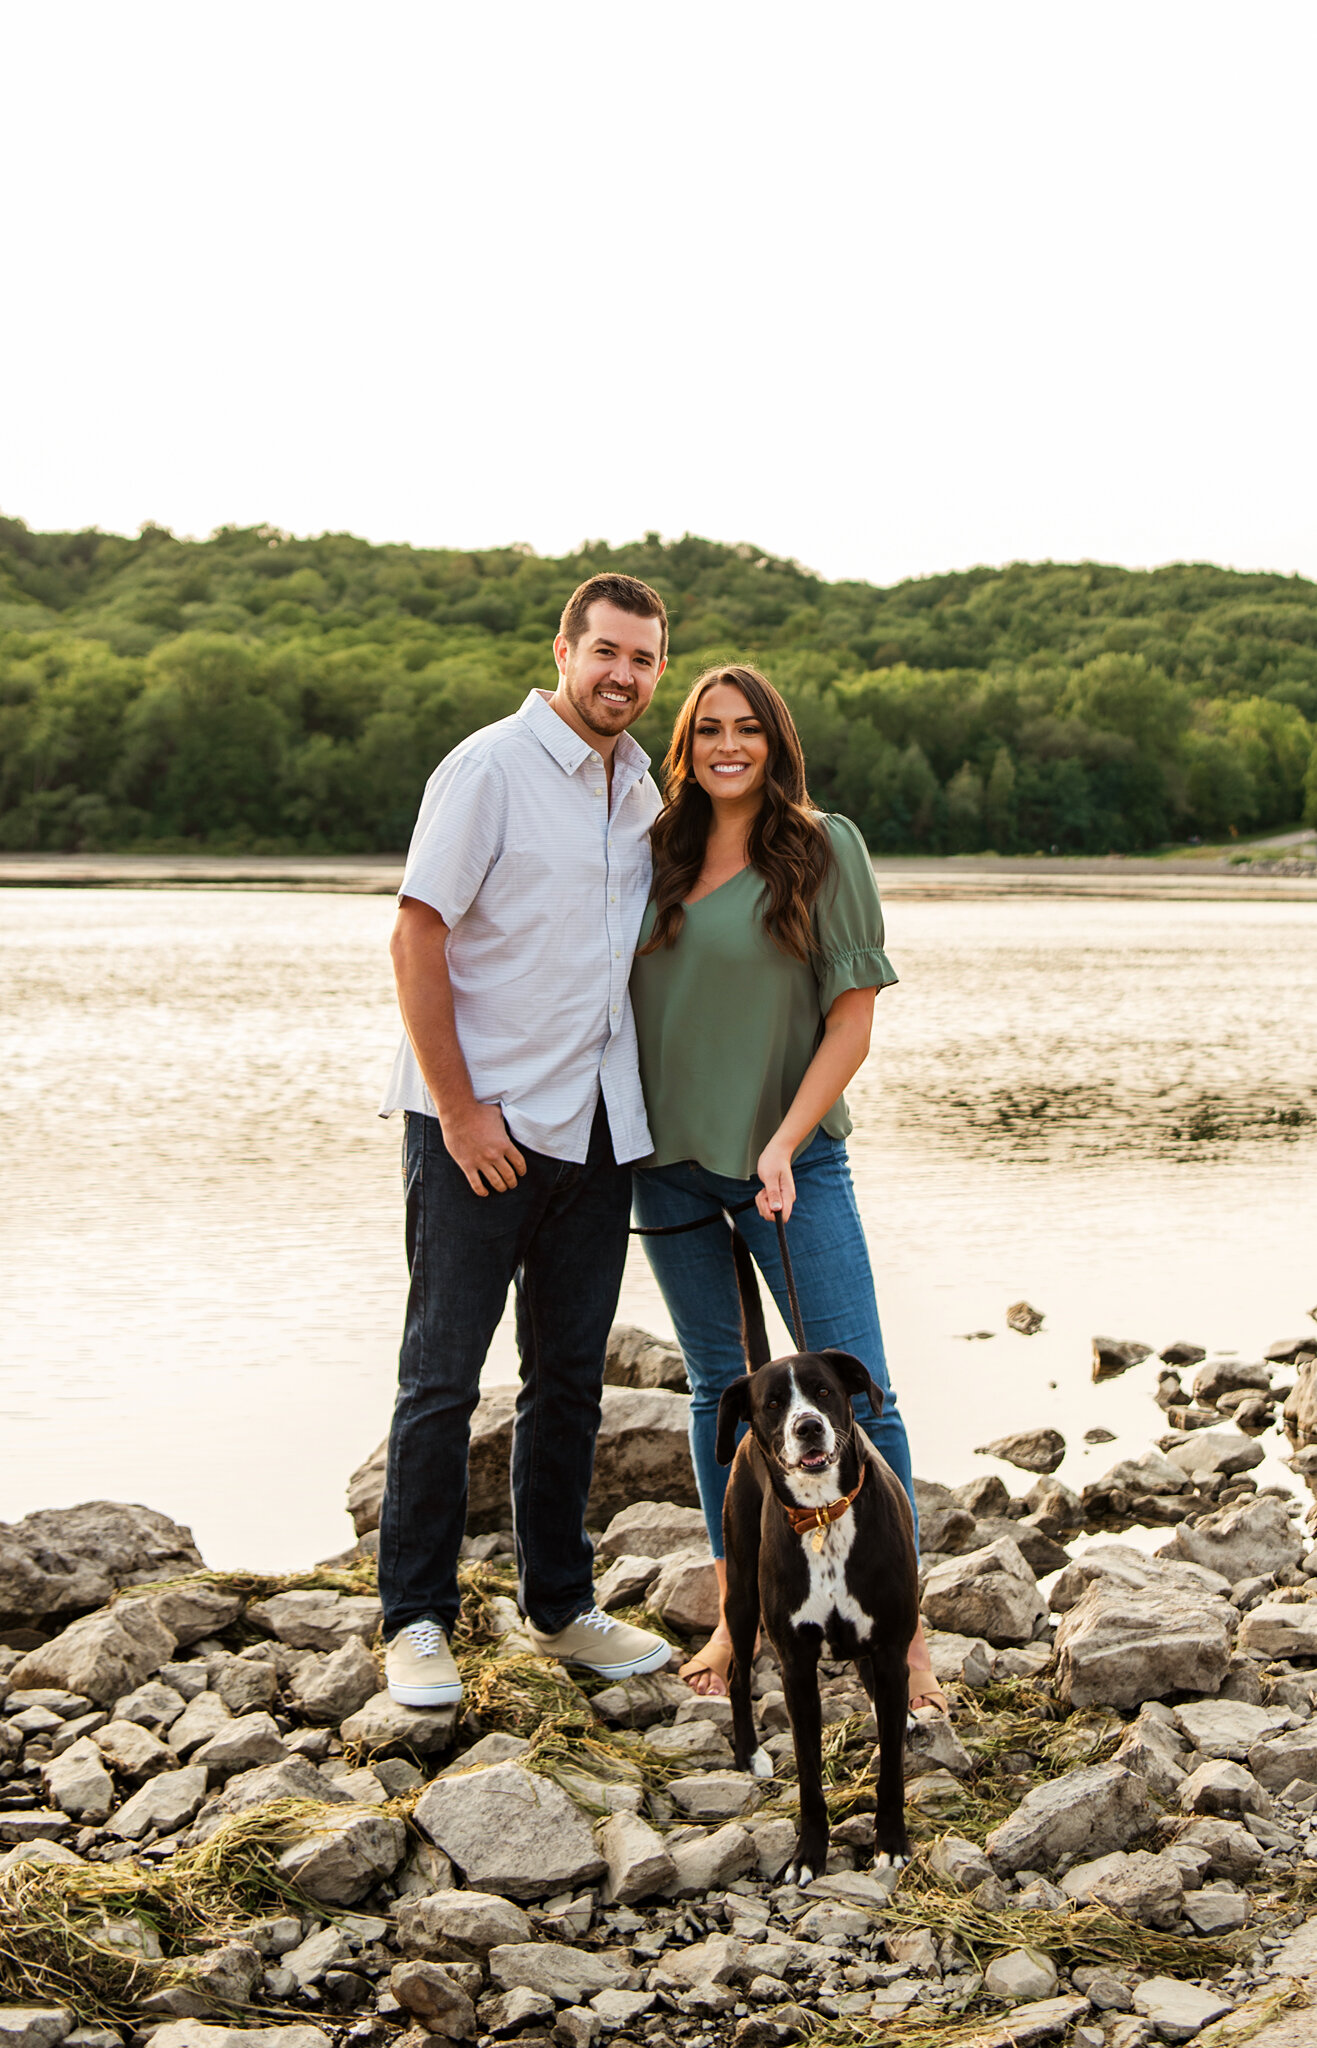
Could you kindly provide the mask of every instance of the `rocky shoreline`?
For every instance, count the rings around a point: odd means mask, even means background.
[[[397,1708],[382,1689],[372,1546],[382,1474],[377,1453],[348,1489],[357,1543],[313,1572],[282,1580],[207,1571],[186,1530],[147,1508],[103,1502],[0,1526],[0,2048],[227,2048],[241,2036],[279,2048],[423,2048],[426,2040],[753,2048],[796,2040],[987,2048],[1065,2039],[1082,2048],[1139,2048],[1151,2041],[1294,2048],[1317,2038],[1317,1509],[1253,1479],[1265,1433],[1284,1423],[1298,1479],[1317,1480],[1317,1335],[1276,1345],[1257,1363],[1095,1339],[1094,1378],[1138,1370],[1163,1414],[1156,1443],[1074,1495],[1054,1477],[1066,1446],[1041,1430],[983,1448],[1036,1478],[1017,1496],[994,1474],[921,1490],[923,1613],[955,1718],[920,1715],[907,1740],[907,1798],[916,1858],[898,1880],[867,1868],[873,1723],[851,1668],[824,1662],[825,1773],[834,1832],[826,1874],[802,1890],[778,1882],[794,1843],[794,1769],[784,1701],[771,1651],[755,1665],[757,1715],[777,1775],[763,1782],[733,1769],[726,1702],[693,1697],[671,1671],[618,1685],[583,1682],[535,1656],[515,1610],[506,1496],[512,1391],[493,1388],[476,1411],[459,1657],[467,1689],[459,1711]],[[648,1617],[681,1648],[713,1625],[717,1592],[687,1455],[680,1357],[644,1332],[615,1331],[591,1509],[601,1606]],[[1162,1527],[1156,1555],[1119,1537]]]

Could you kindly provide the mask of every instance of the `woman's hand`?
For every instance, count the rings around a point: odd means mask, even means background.
[[[755,1201],[758,1212],[765,1220],[772,1221],[779,1213],[784,1223],[789,1219],[795,1201],[795,1184],[791,1168],[792,1146],[777,1135],[766,1146],[757,1163],[756,1171],[764,1186]]]

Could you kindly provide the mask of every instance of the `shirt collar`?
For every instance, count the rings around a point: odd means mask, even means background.
[[[534,688],[528,695],[517,715],[525,721],[535,736],[565,772],[572,775],[589,759],[598,757],[595,750],[553,710],[546,694]],[[614,776],[621,775],[624,788],[640,780],[650,766],[650,757],[627,732],[619,736],[614,752]]]

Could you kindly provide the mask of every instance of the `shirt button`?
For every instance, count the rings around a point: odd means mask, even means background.
[[[610,893],[609,901],[613,903],[616,903],[617,898],[615,893]]]
[[[617,1004],[612,1006],[611,1014],[615,1016],[618,1014],[618,1008]]]

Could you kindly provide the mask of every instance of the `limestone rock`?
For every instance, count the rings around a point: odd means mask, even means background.
[[[321,1825],[288,1847],[279,1857],[279,1873],[310,1898],[332,1905],[355,1904],[382,1878],[391,1875],[404,1856],[407,1832],[401,1819],[368,1810],[352,1809],[327,1815]]]
[[[318,1722],[336,1724],[360,1710],[380,1689],[380,1672],[375,1660],[359,1636],[353,1635],[327,1656],[314,1661],[309,1655],[300,1667],[290,1687],[291,1702],[306,1718]]]
[[[177,1756],[186,1760],[206,1742],[232,1722],[233,1717],[229,1709],[216,1693],[205,1691],[197,1694],[188,1702],[182,1714],[175,1719],[167,1731],[167,1743]]]
[[[198,2018],[181,2018],[156,2027],[150,2039],[161,2048],[330,2048],[330,2037],[314,2025],[304,2024],[250,2028],[238,2028],[209,2024]]]
[[[1179,1789],[1178,1800],[1181,1810],[1188,1813],[1221,1815],[1270,1814],[1271,1800],[1252,1773],[1240,1765],[1225,1759],[1208,1759],[1189,1774]]]
[[[441,1966],[423,1961],[406,1961],[395,1965],[390,1974],[390,1988],[401,2007],[419,2017],[428,2033],[445,2039],[462,2041],[475,2038],[479,2031],[473,2004],[469,1996]]]
[[[1070,1560],[1068,1551],[1040,1526],[1033,1516],[1016,1519],[993,1517],[979,1520],[975,1529],[976,1542],[965,1548],[982,1548],[1004,1538],[1017,1547],[1035,1578],[1046,1576],[1067,1566]]]
[[[553,1998],[556,2003],[567,2005],[581,2003],[598,1991],[622,1988],[628,1971],[608,1956],[555,1942],[528,1942],[495,1947],[489,1954],[490,1981],[502,1991],[523,1987]]]
[[[538,2022],[552,2020],[556,2011],[554,2001],[545,1995],[522,1987],[498,1996],[487,2008],[482,2005],[481,2024],[496,2039],[506,2038],[522,2033],[524,2029]]]
[[[1265,1360],[1273,1364],[1295,1364],[1305,1356],[1317,1357],[1317,1335],[1309,1334],[1276,1341],[1266,1347],[1263,1355]]]
[[[1129,1708],[1176,1691],[1217,1692],[1229,1667],[1234,1613],[1227,1602],[1204,1595],[1196,1598],[1184,1591],[1116,1592],[1097,1582],[1063,1617],[1056,1635],[1057,1685],[1060,1697],[1075,1708],[1094,1704]]]
[[[74,2015],[67,2009],[58,2006],[0,2006],[0,2048],[55,2048],[74,2027]]]
[[[604,1374],[604,1384],[637,1388],[662,1388],[684,1395],[689,1391],[684,1359],[679,1346],[632,1326],[617,1324],[609,1333]]]
[[[204,1581],[183,1581],[148,1591],[147,1597],[159,1621],[173,1636],[179,1646],[189,1646],[207,1637],[217,1635],[234,1623],[242,1612],[243,1602],[238,1594],[222,1590]]]
[[[998,1875],[1008,1875],[1019,1869],[1044,1870],[1064,1858],[1071,1861],[1120,1848],[1151,1824],[1154,1810],[1144,1781],[1117,1764],[1085,1767],[1033,1788],[1011,1815],[987,1836],[986,1851]]]
[[[1022,1948],[993,1957],[984,1975],[984,1990],[990,1996],[1014,2004],[1051,1998],[1057,1991],[1059,1980],[1056,1968],[1049,1957],[1035,1949]]]
[[[1176,1590],[1196,1598],[1206,1594],[1225,1599],[1230,1591],[1232,1582],[1197,1565],[1169,1560],[1164,1554],[1153,1558],[1127,1545],[1111,1543],[1093,1546],[1071,1561],[1055,1582],[1049,1603],[1054,1613],[1062,1613],[1075,1605],[1091,1584],[1100,1583],[1113,1590],[1134,1592]]]
[[[911,1716],[907,1727],[905,1747],[905,1775],[908,1782],[931,1771],[945,1769],[958,1779],[968,1777],[973,1767],[973,1760],[959,1740],[947,1716],[930,1707]]]
[[[1174,2043],[1188,2041],[1203,2028],[1232,2009],[1233,2000],[1189,1983],[1167,1977],[1151,1977],[1137,1986],[1134,1996],[1135,2011],[1147,2018],[1164,2041]]]
[[[722,1822],[750,1813],[763,1797],[764,1784],[749,1772],[727,1771],[705,1771],[672,1779],[664,1788],[678,1809],[697,1822]]]
[[[516,1899],[538,1898],[595,1880],[607,1869],[583,1817],[557,1783],[511,1762],[463,1777],[436,1780],[423,1793],[412,1815],[419,1830],[447,1854],[471,1886]]]
[[[983,1637],[996,1647],[1030,1642],[1038,1622],[1046,1615],[1046,1606],[1032,1574],[1017,1546],[1008,1539],[1001,1539],[985,1547],[939,1565],[929,1572],[922,1603],[925,1615],[933,1627],[967,1635]]]
[[[1286,1431],[1296,1446],[1303,1447],[1317,1443],[1317,1356],[1303,1359],[1297,1366],[1294,1385],[1285,1402],[1283,1417]]]
[[[1139,1851],[1128,1853],[1119,1851],[1074,1866],[1061,1878],[1061,1891],[1081,1903],[1097,1902],[1138,1923],[1161,1930],[1170,1930],[1181,1914],[1184,1893],[1183,1874],[1171,1857]]]
[[[643,1601],[661,1569],[660,1561],[654,1557],[623,1555],[616,1558],[595,1581],[595,1602],[605,1613]]]
[[[1249,1829],[1237,1821],[1214,1817],[1202,1817],[1181,1828],[1173,1847],[1178,1848],[1188,1847],[1206,1852],[1208,1860],[1204,1868],[1204,1876],[1244,1881],[1251,1875],[1263,1858],[1262,1846]]]
[[[207,1773],[203,1766],[190,1766],[162,1774],[147,1781],[121,1806],[108,1823],[110,1833],[123,1840],[135,1840],[154,1829],[162,1835],[172,1833],[195,1817],[204,1799],[207,1785]]]
[[[1000,2025],[990,2025],[986,2030],[971,2037],[965,2048],[1037,2048],[1037,2044],[1059,2038],[1090,2008],[1088,1999],[1079,1995],[1064,1995],[1016,2005]],[[1112,2036],[1112,2048],[1118,2047]]]
[[[1240,1650],[1272,1658],[1317,1657],[1317,1603],[1277,1603],[1264,1602],[1245,1615],[1240,1626],[1238,1642]]]
[[[150,1601],[126,1599],[73,1622],[56,1637],[22,1657],[9,1674],[11,1688],[59,1687],[107,1706],[149,1678],[174,1651],[175,1639],[159,1620]]]
[[[1137,1459],[1120,1460],[1091,1485],[1093,1493],[1121,1490],[1136,1494],[1173,1495],[1189,1491],[1192,1483],[1185,1472],[1154,1447]]]
[[[1065,1456],[1066,1444],[1062,1434],[1053,1428],[1037,1428],[1005,1436],[977,1448],[975,1454],[996,1457],[1020,1469],[1037,1473],[1050,1474],[1058,1468]]]
[[[695,1716],[667,1728],[655,1729],[649,1739],[649,1747],[666,1763],[682,1763],[690,1769],[715,1770],[730,1766],[733,1761],[732,1749],[721,1728],[712,1717],[706,1718],[697,1712]],[[697,1708],[710,1703],[700,1700]]]
[[[113,1720],[94,1732],[92,1739],[103,1758],[118,1775],[131,1783],[139,1783],[160,1773],[177,1769],[178,1760],[171,1748],[139,1723]]]
[[[921,1512],[919,1536],[920,1554],[941,1557],[965,1553],[979,1546],[978,1523],[973,1513],[961,1506],[937,1507]]]
[[[667,1890],[670,1896],[693,1896],[730,1883],[756,1866],[758,1858],[755,1838],[747,1828],[733,1821],[712,1833],[683,1838],[670,1848],[676,1875]]]
[[[1152,1348],[1135,1340],[1120,1340],[1108,1337],[1095,1336],[1092,1341],[1093,1360],[1092,1377],[1095,1384],[1123,1373],[1152,1355]]]
[[[353,1636],[369,1644],[380,1626],[382,1611],[379,1601],[372,1596],[343,1594],[324,1590],[292,1590],[276,1594],[267,1600],[250,1604],[246,1618],[265,1633],[295,1649],[336,1651]]]
[[[1178,1339],[1159,1353],[1161,1361],[1171,1366],[1183,1368],[1200,1363],[1207,1355],[1204,1347]]]
[[[1262,1735],[1247,1751],[1248,1768],[1261,1785],[1272,1791],[1283,1792],[1295,1778],[1317,1781],[1317,1719],[1312,1719],[1305,1726],[1289,1731],[1279,1730]]]
[[[437,1708],[415,1708],[399,1704],[384,1690],[374,1694],[355,1712],[342,1722],[340,1732],[345,1743],[352,1744],[371,1754],[399,1748],[412,1751],[418,1756],[427,1757],[447,1749],[452,1743],[458,1710],[452,1706]]]
[[[981,1689],[990,1683],[995,1673],[997,1654],[981,1636],[968,1636],[929,1627],[925,1634],[933,1670],[940,1684],[961,1683],[973,1688]]]
[[[1247,1892],[1212,1888],[1190,1892],[1184,1902],[1183,1913],[1198,1934],[1213,1937],[1237,1931],[1248,1922],[1250,1902]]]
[[[42,1769],[42,1777],[48,1798],[65,1813],[86,1825],[98,1825],[106,1820],[116,1804],[114,1784],[95,1743],[88,1737],[77,1741]]]
[[[233,1720],[211,1737],[193,1753],[192,1762],[206,1767],[212,1778],[227,1776],[281,1760],[287,1753],[275,1721],[267,1713],[249,1713]]]
[[[1219,1358],[1203,1366],[1194,1377],[1193,1392],[1195,1400],[1207,1405],[1215,1405],[1224,1394],[1241,1390],[1268,1392],[1271,1386],[1271,1372],[1264,1363],[1248,1363],[1237,1359]]]
[[[1005,1320],[1009,1328],[1019,1334],[1030,1336],[1037,1333],[1042,1328],[1045,1318],[1043,1313],[1038,1311],[1026,1301],[1020,1301],[1007,1308]]]
[[[12,1524],[0,1524],[0,1624],[28,1624],[103,1606],[119,1588],[156,1572],[193,1569],[202,1563],[189,1531],[158,1512],[136,1504],[96,1501],[66,1509],[37,1511]]]
[[[596,1829],[596,1844],[608,1867],[603,1896],[610,1902],[628,1904],[664,1891],[676,1876],[676,1866],[661,1835],[636,1814],[613,1814]]]
[[[1194,1525],[1180,1524],[1160,1555],[1198,1564],[1223,1575],[1233,1585],[1244,1578],[1279,1573],[1298,1563],[1307,1546],[1286,1513],[1284,1503],[1274,1496],[1264,1496],[1220,1509]]]
[[[612,1519],[595,1545],[597,1557],[647,1556],[662,1560],[676,1552],[691,1550],[708,1550],[708,1538],[702,1510],[666,1501],[641,1500],[624,1507]]]
[[[114,1704],[113,1719],[139,1722],[157,1736],[164,1736],[185,1709],[185,1698],[171,1686],[153,1678]]]
[[[1262,1445],[1239,1433],[1204,1429],[1162,1439],[1162,1447],[1170,1461],[1195,1479],[1200,1480],[1218,1473],[1232,1475],[1249,1470],[1261,1463],[1265,1454]]]
[[[444,1889],[398,1907],[398,1941],[405,1954],[441,1960],[457,1960],[473,1955],[486,1955],[492,1947],[531,1941],[534,1931],[529,1916],[516,1904],[495,1894],[462,1889]]]
[[[992,1865],[976,1845],[964,1839],[949,1835],[940,1839],[930,1853],[930,1865],[938,1875],[962,1890],[970,1891],[995,1875]]]
[[[609,1686],[594,1695],[591,1704],[595,1714],[611,1725],[643,1730],[664,1719],[670,1713],[688,1704],[693,1697],[688,1687],[672,1672],[661,1670],[655,1674],[628,1679]]]
[[[675,1552],[663,1560],[661,1571],[648,1590],[648,1604],[669,1627],[683,1634],[709,1633],[716,1626],[720,1610],[720,1599],[717,1577],[711,1554],[706,1546],[702,1550],[690,1549]]]

